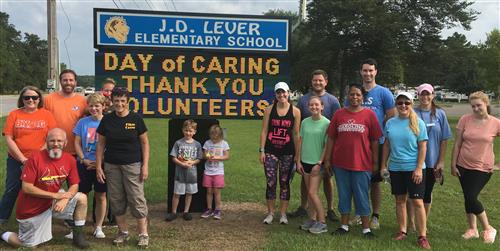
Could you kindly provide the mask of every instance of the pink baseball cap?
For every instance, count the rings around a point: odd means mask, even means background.
[[[433,92],[434,94],[434,90],[433,86],[427,83],[425,83],[421,84],[421,85],[417,87],[417,92],[419,96],[423,91],[426,91],[432,94]]]

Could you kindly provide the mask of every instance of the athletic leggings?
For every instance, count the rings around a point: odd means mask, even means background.
[[[490,173],[474,170],[466,169],[457,165],[460,175],[459,180],[461,185],[464,196],[465,210],[467,214],[473,214],[477,215],[482,213],[484,210],[483,206],[478,199],[480,193],[491,177],[492,173]]]
[[[279,173],[280,195],[280,199],[289,201],[290,197],[290,180],[293,162],[293,155],[287,155],[277,156],[272,154],[266,153],[265,158],[264,166],[267,183],[266,192],[266,200],[272,200],[276,199],[277,179]]]

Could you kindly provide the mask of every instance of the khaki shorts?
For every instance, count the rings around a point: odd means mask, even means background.
[[[144,194],[144,182],[140,182],[141,162],[137,162],[132,164],[118,165],[107,163],[104,164],[104,168],[106,179],[107,189],[107,193],[111,210],[115,216],[120,216],[125,214],[128,206],[132,214],[135,218],[140,219],[147,217],[148,213],[147,203]]]

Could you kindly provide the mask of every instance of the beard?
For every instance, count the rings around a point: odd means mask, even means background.
[[[49,153],[49,157],[52,159],[60,159],[62,156],[62,149],[58,148],[53,148],[48,151]]]

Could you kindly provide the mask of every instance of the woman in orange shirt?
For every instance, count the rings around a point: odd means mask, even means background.
[[[490,225],[484,207],[478,199],[478,195],[490,179],[495,167],[494,161],[495,159],[493,144],[496,137],[500,136],[500,120],[488,114],[489,98],[485,93],[479,91],[471,94],[468,99],[474,113],[463,115],[460,119],[456,128],[456,138],[453,150],[451,165],[451,175],[458,176],[464,196],[465,208],[469,229],[461,236],[466,240],[479,237],[477,226],[478,219],[483,228],[483,239],[485,243],[494,243],[497,230]],[[496,167],[500,166],[497,162]]]
[[[5,223],[9,218],[17,198],[18,193],[21,187],[21,182],[20,177],[24,163],[28,160],[32,152],[39,151],[45,147],[45,140],[49,130],[56,127],[56,123],[52,114],[43,108],[42,92],[34,86],[25,86],[22,90],[19,96],[17,105],[18,109],[11,111],[8,116],[3,129],[3,134],[5,138],[8,150],[7,167],[5,186],[4,194],[0,202],[0,224]]]

